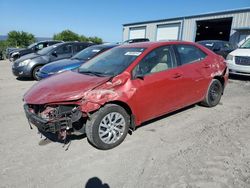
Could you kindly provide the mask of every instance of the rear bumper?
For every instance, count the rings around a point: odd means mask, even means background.
[[[224,77],[224,89],[226,85],[227,85],[229,77],[229,69],[227,66],[225,73],[223,77]]]

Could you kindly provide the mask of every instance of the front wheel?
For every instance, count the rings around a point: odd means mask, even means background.
[[[38,80],[38,78],[37,74],[41,68],[43,66],[37,66],[33,69],[32,74],[33,78],[36,80]]]
[[[203,105],[209,107],[213,107],[217,105],[220,101],[222,95],[223,89],[222,85],[220,81],[216,79],[213,79],[208,88],[207,93],[205,98],[202,102]]]
[[[86,123],[86,132],[88,140],[95,146],[99,149],[108,150],[106,149],[111,149],[117,146],[122,143],[122,142],[125,138],[128,132],[128,128],[130,123],[130,118],[128,114],[125,110],[125,109],[118,105],[112,104],[107,104],[91,115],[89,120]]]

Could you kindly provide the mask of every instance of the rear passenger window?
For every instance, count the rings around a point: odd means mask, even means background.
[[[199,61],[203,59],[208,55],[203,52],[203,51],[196,47],[191,45],[176,45],[177,51],[177,52],[179,55],[180,61],[182,65],[191,63]]]
[[[89,46],[87,44],[83,44],[81,45],[75,45],[74,48],[74,52],[79,52]]]

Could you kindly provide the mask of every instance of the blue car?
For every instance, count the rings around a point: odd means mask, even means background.
[[[82,64],[96,56],[101,53],[114,47],[119,46],[116,44],[100,44],[102,45],[97,45],[91,46],[81,51],[72,57],[73,58],[67,59],[59,60],[51,63],[44,66],[36,73],[38,80],[44,79],[57,73],[63,72],[69,70],[75,69],[82,65]]]

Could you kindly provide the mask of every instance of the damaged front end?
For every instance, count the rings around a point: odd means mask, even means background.
[[[30,123],[36,126],[40,132],[47,132],[51,133],[58,134],[58,138],[62,140],[65,140],[67,135],[75,131],[79,132],[84,133],[85,130],[83,126],[84,126],[83,119],[83,114],[80,110],[79,106],[75,105],[43,105],[25,104],[24,107],[24,111],[25,109],[26,116],[29,122]]]

